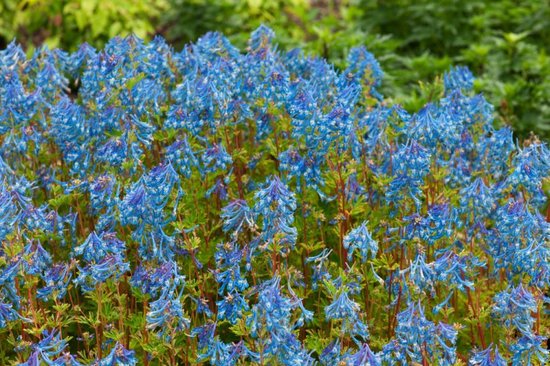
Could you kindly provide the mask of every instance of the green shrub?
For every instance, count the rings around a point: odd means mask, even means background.
[[[96,0],[24,0],[19,2],[12,0],[4,0],[0,5],[0,33],[1,43],[6,43],[15,38],[21,43],[28,47],[44,43],[50,47],[62,47],[68,50],[74,50],[83,42],[87,42],[97,47],[102,47],[106,41],[115,36],[121,36],[133,33],[140,37],[148,37],[156,32],[154,25],[167,4],[164,0],[117,0],[112,2]]]

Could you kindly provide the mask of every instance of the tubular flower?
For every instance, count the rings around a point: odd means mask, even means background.
[[[358,227],[352,230],[344,239],[344,246],[348,251],[348,260],[352,261],[354,250],[358,250],[360,254],[361,261],[364,262],[367,260],[370,251],[371,258],[375,258],[378,251],[378,244],[372,237],[367,227],[367,220]]]

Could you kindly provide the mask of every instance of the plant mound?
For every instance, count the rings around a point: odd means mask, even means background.
[[[321,58],[278,50],[271,30],[263,26],[252,33],[246,51],[237,50],[221,34],[209,33],[177,53],[159,37],[147,44],[135,37],[113,38],[102,51],[83,44],[75,54],[41,48],[29,58],[14,42],[0,53],[0,355],[3,364],[42,365],[171,365],[203,363],[214,365],[254,364],[259,365],[526,365],[547,363],[549,259],[549,227],[544,187],[550,172],[550,151],[536,139],[518,144],[509,128],[494,128],[492,106],[480,95],[472,94],[473,76],[466,68],[456,67],[445,73],[440,91],[418,112],[407,111],[377,93],[383,74],[374,56],[362,47],[350,50],[346,70],[338,70]]]

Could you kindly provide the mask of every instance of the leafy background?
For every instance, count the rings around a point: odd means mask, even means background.
[[[435,77],[454,64],[468,65],[478,77],[475,87],[493,103],[502,123],[511,124],[519,138],[528,138],[532,130],[540,139],[548,141],[550,134],[550,19],[550,2],[546,0],[503,0],[493,1],[471,0],[235,0],[118,0],[114,3],[95,0],[2,0],[0,4],[0,49],[15,38],[30,51],[40,44],[74,50],[84,41],[99,48],[112,36],[133,33],[147,40],[159,33],[178,49],[209,31],[222,31],[239,47],[245,47],[250,31],[263,22],[274,29],[282,48],[303,47],[307,52],[322,55],[339,66],[351,47],[363,44],[379,59],[385,72],[383,93],[410,110],[416,110],[434,95],[434,88],[441,87]]]

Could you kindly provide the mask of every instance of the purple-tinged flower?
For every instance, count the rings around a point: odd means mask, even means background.
[[[205,348],[214,338],[216,327],[216,323],[208,322],[205,324],[192,329],[191,334],[192,337],[197,337],[198,341],[198,348],[201,349]]]
[[[329,366],[333,365],[337,365],[341,363],[343,358],[341,354],[341,348],[342,348],[340,340],[333,340],[328,346],[324,348],[319,358],[322,365]]]
[[[503,322],[506,327],[514,327],[519,330],[522,334],[527,336],[532,334],[532,328],[535,320],[531,314],[537,311],[537,305],[534,296],[520,284],[516,287],[496,294],[494,299],[495,303],[493,307],[493,313]]]
[[[95,212],[98,212],[104,208],[113,207],[117,202],[117,197],[118,189],[116,189],[116,184],[117,182],[115,177],[111,175],[101,175],[92,182],[89,187],[91,205]]]
[[[179,274],[177,264],[172,261],[165,261],[167,262],[156,263],[156,265],[149,267],[141,265],[135,270],[130,281],[131,285],[140,289],[141,293],[148,294],[153,298],[157,298],[165,288],[170,288],[173,286],[182,286],[185,282],[185,276]]]
[[[352,355],[348,359],[348,365],[353,366],[381,366],[381,362],[380,357],[373,353],[367,343],[364,343],[358,351],[358,352]]]
[[[142,179],[133,184],[127,192],[123,200],[120,202],[119,207],[121,224],[126,225],[141,226],[143,223],[144,217],[147,211],[147,207],[146,203],[147,197],[144,183]]]
[[[213,186],[205,193],[205,198],[209,198],[214,194],[222,201],[226,200],[228,195],[228,185],[230,176],[228,174],[223,180],[221,179],[217,179]]]
[[[98,262],[108,254],[119,255],[124,257],[126,248],[125,243],[118,239],[115,233],[103,232],[98,235],[94,232],[90,233],[84,243],[74,249],[75,255],[80,256],[87,262],[91,262],[93,261]]]
[[[27,273],[33,275],[40,274],[47,270],[51,265],[52,261],[51,256],[47,250],[43,248],[40,242],[30,243],[25,247],[26,260],[26,269]]]
[[[134,351],[129,350],[125,349],[123,345],[117,342],[108,355],[104,358],[96,361],[97,366],[134,366],[138,363]]]
[[[177,140],[172,144],[166,148],[166,158],[175,168],[178,172],[187,178],[191,177],[193,167],[199,169],[199,161],[194,152],[186,137],[181,140]]]
[[[119,254],[108,254],[97,262],[93,262],[82,268],[79,267],[79,276],[73,281],[77,284],[86,292],[93,291],[96,287],[98,285],[105,282],[110,278],[118,279],[122,275],[130,270],[129,265]]]
[[[498,350],[498,347],[494,346],[494,353],[492,345],[484,350],[474,352],[468,363],[469,366],[507,366],[508,364],[504,358],[502,358]]]
[[[523,335],[518,341],[510,346],[510,350],[512,353],[512,366],[529,366],[538,364],[543,365],[548,364],[549,358],[549,351],[544,344],[548,339],[547,337],[538,335]],[[533,361],[537,362],[539,363],[534,363]]]
[[[52,266],[41,276],[45,284],[45,286],[37,290],[37,297],[45,301],[51,296],[53,299],[58,300],[62,299],[66,295],[68,284],[72,277],[71,267],[65,263],[59,263]]]
[[[37,343],[32,345],[33,350],[29,358],[26,362],[19,364],[19,366],[37,366],[42,364],[42,362],[50,366],[52,365],[56,365],[53,360],[63,352],[68,345],[67,341],[61,338],[61,334],[55,330],[50,331],[45,330],[42,335],[42,339]]]
[[[98,148],[96,155],[96,160],[101,161],[113,166],[121,166],[128,156],[128,151],[127,134],[119,137],[115,137],[111,138],[104,143],[100,146]]]
[[[227,167],[232,165],[233,161],[231,157],[227,152],[222,144],[218,144],[214,143],[213,145],[205,150],[202,156],[202,160],[204,168],[204,173],[211,173],[215,172],[219,170],[226,170]]]

